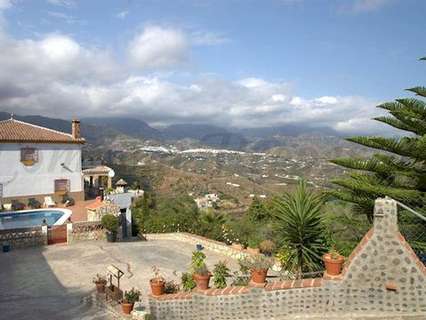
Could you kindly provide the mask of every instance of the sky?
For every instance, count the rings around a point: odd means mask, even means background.
[[[0,110],[22,114],[35,114],[65,119],[104,116],[137,118],[156,126],[178,123],[201,123],[242,128],[278,126],[293,124],[328,127],[343,133],[374,133],[387,131],[387,127],[370,119],[382,112],[374,106],[383,102],[410,95],[403,89],[425,84],[426,64],[417,60],[426,54],[426,44],[424,40],[426,1],[418,0],[159,0],[85,0],[0,0]]]

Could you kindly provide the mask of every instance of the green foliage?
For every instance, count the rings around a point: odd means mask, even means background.
[[[181,278],[182,288],[185,292],[189,292],[190,291],[196,287],[196,284],[193,278],[192,273],[183,273]]]
[[[238,261],[239,265],[239,271],[235,271],[232,276],[232,286],[247,286],[250,280],[250,271],[248,267],[245,262],[241,259]]]
[[[102,226],[110,232],[112,233],[116,233],[119,226],[119,222],[118,217],[115,216],[111,214],[107,214],[102,217],[101,222]]]
[[[199,230],[202,235],[210,239],[218,241],[226,241],[224,231],[224,227],[227,221],[227,218],[225,214],[213,210],[209,210],[200,215],[200,226]]]
[[[206,255],[201,251],[195,251],[192,253],[191,266],[191,270],[193,274],[206,275],[209,273],[209,272],[205,263]]]
[[[366,215],[371,223],[372,222],[374,202],[377,197],[389,196],[419,211],[425,210],[426,206],[426,103],[422,99],[405,98],[381,104],[377,107],[387,111],[389,115],[375,118],[375,120],[386,124],[397,129],[408,132],[407,136],[393,138],[360,136],[347,139],[348,140],[383,152],[366,159],[355,159],[349,158],[332,160],[332,162],[349,169],[358,170],[354,173],[349,173],[346,177],[333,180],[338,188],[329,193],[334,197],[352,203],[355,213]],[[421,97],[426,97],[426,87],[415,87],[408,90]]]
[[[270,255],[276,250],[276,246],[274,242],[270,240],[264,240],[259,244],[259,248],[262,254]]]
[[[308,190],[304,181],[300,181],[296,191],[292,194],[286,193],[281,197],[276,199],[272,213],[275,219],[275,226],[281,235],[281,242],[287,246],[289,256],[286,262],[285,268],[294,273],[300,278],[304,272],[317,271],[321,263],[321,258],[324,251],[324,228],[322,224],[322,214],[321,210],[324,204],[323,197]]]
[[[170,281],[166,281],[164,287],[164,293],[167,294],[173,294],[178,292],[179,290],[179,286],[175,281],[171,280]]]
[[[220,261],[214,266],[213,273],[213,282],[215,287],[219,289],[226,288],[227,284],[226,278],[230,276],[230,270],[227,266],[225,261]]]
[[[140,296],[141,292],[133,288],[129,291],[125,291],[124,296],[124,301],[127,303],[133,304],[138,301],[139,301]]]
[[[247,212],[248,217],[251,221],[256,222],[263,221],[268,218],[267,210],[265,206],[262,201],[261,201],[256,197],[254,197],[250,206]]]

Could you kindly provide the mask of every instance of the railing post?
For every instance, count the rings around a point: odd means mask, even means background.
[[[42,230],[43,240],[44,245],[48,245],[48,226],[46,225],[42,225],[41,230]]]
[[[72,238],[73,224],[71,223],[67,223],[67,244],[73,243],[72,242]]]

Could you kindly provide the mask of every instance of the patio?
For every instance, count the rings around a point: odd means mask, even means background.
[[[63,245],[56,245],[39,248],[18,250],[1,254],[0,267],[2,274],[7,276],[0,277],[0,307],[3,319],[47,319],[46,315],[51,319],[114,319],[113,315],[104,310],[82,304],[82,299],[93,293],[92,277],[98,273],[105,274],[106,266],[113,264],[125,272],[121,282],[122,289],[127,290],[133,287],[137,288],[143,292],[143,300],[149,291],[149,280],[152,275],[151,267],[155,265],[159,267],[165,276],[169,279],[175,278],[172,273],[177,270],[179,275],[182,271],[186,271],[190,262],[193,246],[182,242],[159,240],[145,242],[139,241],[135,242],[109,243],[101,241],[82,242],[71,246]],[[214,264],[220,260],[228,260],[231,268],[236,269],[236,261],[212,252],[206,251],[208,267],[212,268]]]

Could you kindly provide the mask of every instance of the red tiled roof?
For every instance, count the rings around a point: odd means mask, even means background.
[[[20,121],[13,119],[0,121],[0,143],[23,143],[27,142],[38,143],[67,143],[84,144],[86,140],[82,138],[78,139],[73,138],[71,134],[66,133],[43,127]]]

